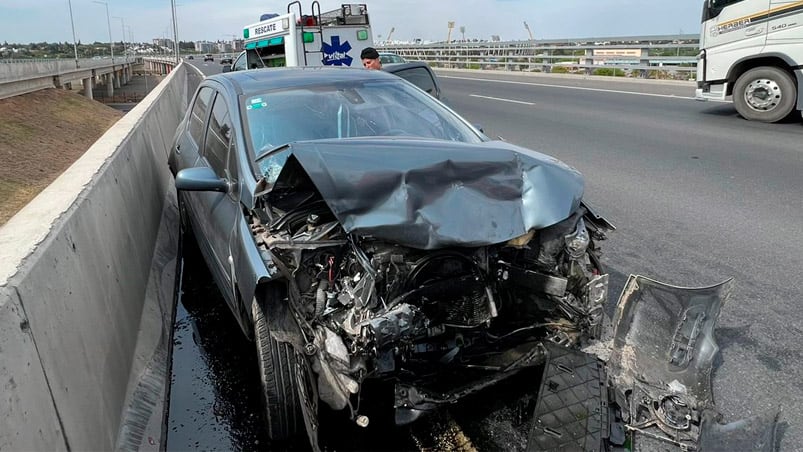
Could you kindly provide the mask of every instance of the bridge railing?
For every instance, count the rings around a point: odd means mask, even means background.
[[[10,80],[18,80],[38,76],[52,75],[54,76],[78,70],[93,69],[105,67],[109,67],[113,65],[136,64],[142,61],[142,57],[132,57],[126,58],[120,57],[114,59],[113,63],[111,59],[79,59],[76,67],[76,59],[0,59],[0,82]]]
[[[644,78],[672,78],[686,80],[693,79],[696,73],[699,39],[694,35],[622,38],[591,38],[583,40],[489,42],[459,42],[428,44],[395,44],[378,46],[378,50],[396,53],[410,60],[424,61],[435,67],[486,70],[575,73],[587,75],[626,75]]]

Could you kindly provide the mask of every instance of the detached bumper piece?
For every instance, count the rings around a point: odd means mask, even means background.
[[[528,441],[527,452],[552,451],[604,451],[610,435],[608,398],[604,363],[592,355],[545,342],[548,354]]]
[[[718,350],[713,333],[722,305],[729,295],[732,285],[730,280],[710,287],[690,288],[672,286],[640,276],[631,275],[622,292],[614,321],[615,330],[611,358],[608,366],[611,388],[613,413],[624,422],[631,451],[678,450],[686,451],[711,450],[774,450],[777,412],[725,425],[717,423],[720,417],[714,406],[711,384],[712,362]]]

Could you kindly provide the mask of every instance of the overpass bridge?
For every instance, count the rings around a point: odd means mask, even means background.
[[[93,99],[93,89],[98,85],[106,86],[106,96],[112,97],[115,90],[129,83],[133,75],[134,67],[142,65],[145,71],[167,74],[177,63],[173,60],[154,58],[130,58],[117,61],[88,59],[72,60],[57,59],[31,60],[0,60],[0,99],[11,97],[43,89],[54,88],[80,90],[88,98]]]

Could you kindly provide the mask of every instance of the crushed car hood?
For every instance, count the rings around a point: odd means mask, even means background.
[[[556,159],[540,153],[498,141],[473,144],[415,139],[361,138],[290,143],[288,160],[294,157],[310,178],[346,232],[373,237],[420,249],[434,249],[452,246],[481,246],[501,243],[563,220],[578,208],[583,194],[584,180],[579,172]],[[280,183],[286,171],[277,176]]]

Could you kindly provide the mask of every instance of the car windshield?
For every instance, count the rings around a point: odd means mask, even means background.
[[[244,121],[255,157],[259,157],[272,149],[294,141],[379,136],[406,136],[474,143],[482,142],[482,137],[468,124],[430,96],[400,79],[341,83],[302,87],[272,91],[244,98]]]

